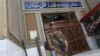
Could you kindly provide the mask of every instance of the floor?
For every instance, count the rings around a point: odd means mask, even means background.
[[[73,55],[74,56],[100,56],[100,49],[95,49],[97,50],[88,51],[81,53]]]
[[[0,56],[25,56],[25,53],[23,49],[11,41],[12,40],[6,39],[2,39],[4,40],[0,40]]]
[[[37,49],[37,47],[33,47],[35,48],[30,48],[26,49],[28,56],[39,56]],[[45,51],[44,46],[40,46],[41,50],[42,56],[46,56],[46,55]]]

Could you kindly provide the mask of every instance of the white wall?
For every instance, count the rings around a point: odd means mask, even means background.
[[[0,40],[0,56],[25,56],[24,50],[20,47],[15,44],[9,40],[7,39],[3,39],[5,40]]]
[[[91,9],[93,9],[99,2],[100,4],[100,0],[94,0],[90,1],[92,0],[87,0],[88,3]]]
[[[37,47],[33,47],[35,48],[31,48],[27,49],[28,56],[39,56],[37,49]],[[41,48],[42,56],[46,56],[45,50],[43,45],[42,47],[41,45]]]

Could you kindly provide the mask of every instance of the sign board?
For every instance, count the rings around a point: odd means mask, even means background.
[[[41,9],[50,8],[62,8],[75,7],[82,7],[82,6],[81,2],[76,1],[78,2],[36,2],[24,1],[23,4],[23,9],[26,10]]]

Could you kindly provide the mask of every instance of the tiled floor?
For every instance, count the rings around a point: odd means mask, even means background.
[[[74,56],[100,56],[100,49],[98,49],[96,50],[88,51],[81,53],[73,55]]]

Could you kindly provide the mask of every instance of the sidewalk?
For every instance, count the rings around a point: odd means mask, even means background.
[[[73,55],[74,56],[100,56],[100,49],[96,49],[96,50],[87,51],[85,52]]]

